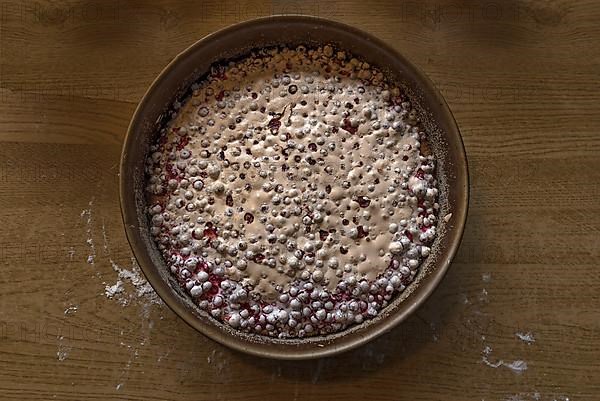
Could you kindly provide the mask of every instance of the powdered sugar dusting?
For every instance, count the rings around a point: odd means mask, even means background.
[[[529,344],[531,344],[535,342],[535,338],[532,332],[523,333],[519,332],[518,332],[514,334],[516,335],[516,337],[523,341]]]
[[[493,368],[497,368],[503,365],[503,361],[501,360],[495,363],[490,362],[488,358],[492,351],[492,349],[490,346],[486,346],[483,351],[482,362],[488,366]]]
[[[68,253],[67,253],[69,257],[69,260],[72,261],[74,259],[75,251],[74,247],[71,246],[69,249]]]
[[[86,224],[85,230],[87,235],[86,242],[90,251],[87,260],[97,267],[96,275],[99,279],[103,279],[100,269],[110,267],[109,271],[116,273],[116,277],[109,283],[102,281],[103,289],[102,295],[117,302],[123,307],[134,304],[140,307],[139,313],[141,341],[137,340],[131,344],[121,342],[121,346],[127,347],[129,358],[122,371],[115,386],[116,391],[121,390],[126,383],[132,365],[140,355],[140,350],[149,342],[151,330],[154,324],[151,315],[153,305],[164,305],[145,278],[135,259],[130,257],[129,266],[124,266],[113,258],[105,222],[102,218],[101,230],[96,229],[95,223],[98,219],[94,216],[94,200],[89,202],[89,208],[82,211],[81,216]],[[65,360],[68,356],[71,348],[62,343],[62,338],[59,343],[58,360]],[[65,316],[77,310],[78,306],[71,306],[65,310]],[[100,243],[94,240],[101,235]]]
[[[503,401],[541,401],[545,400],[552,401],[570,401],[570,397],[563,395],[543,395],[537,391],[531,392],[522,392],[515,394],[507,396]]]
[[[508,363],[503,363],[504,366],[512,371],[517,374],[521,374],[526,370],[527,370],[528,366],[526,362],[522,360],[515,360],[515,361]]]
[[[65,343],[65,339],[63,336],[59,336],[58,339],[58,350],[56,354],[58,360],[62,362],[68,358],[72,348],[70,345]]]
[[[213,366],[220,375],[228,369],[225,368],[227,368],[225,364],[225,358],[222,352],[218,351],[217,349],[213,349],[209,355],[207,357],[207,364]]]
[[[86,229],[87,237],[86,242],[90,249],[90,253],[87,258],[87,263],[93,265],[95,261],[96,256],[96,252],[95,245],[93,240],[92,231],[92,210],[94,199],[89,201],[89,208],[85,209],[81,212],[80,217],[85,220],[86,224]]]
[[[501,359],[494,362],[490,361],[489,357],[493,349],[489,346],[487,344],[482,352],[482,362],[486,365],[492,368],[498,368],[502,366],[506,367],[512,371],[517,374],[522,374],[528,367],[527,362],[521,360],[517,360],[510,362],[506,362]]]
[[[64,315],[67,316],[73,314],[78,311],[78,306],[74,305],[72,305],[70,306],[64,310]]]
[[[130,300],[137,298],[143,298],[151,303],[160,304],[161,302],[157,294],[156,294],[151,286],[142,275],[140,268],[134,258],[131,258],[131,269],[124,268],[120,266],[112,260],[109,260],[114,270],[118,275],[118,282],[110,288],[117,286],[117,291],[111,295],[122,295],[120,300],[123,305],[128,304]],[[124,294],[123,281],[129,282],[134,288],[134,294]]]
[[[94,202],[93,198],[88,204],[89,207],[81,212],[80,216],[84,221],[86,225],[86,243],[89,247],[90,253],[86,259],[89,264],[94,265],[100,262],[99,255],[105,255],[113,271],[117,273],[116,281],[111,283],[103,282],[104,288],[103,294],[109,299],[117,300],[123,306],[128,306],[134,299],[140,303],[162,304],[162,302],[151,286],[144,277],[134,257],[130,258],[131,266],[126,268],[118,264],[112,257],[108,238],[104,221],[102,221],[101,231],[102,237],[102,247],[103,251],[99,254],[96,247],[96,243],[94,239],[94,214],[93,210]],[[133,287],[133,291],[127,291],[128,286]],[[97,272],[97,276],[100,277],[100,272]],[[65,314],[71,313],[66,311]]]
[[[135,258],[131,256],[131,268],[125,268],[116,263],[113,259],[111,255],[109,243],[107,236],[105,224],[103,220],[102,225],[102,233],[104,252],[107,254],[110,265],[117,274],[117,282],[112,285],[106,285],[105,290],[105,295],[109,298],[117,298],[122,305],[127,305],[132,298],[144,298],[151,303],[159,303],[161,302],[151,286],[143,276]],[[130,283],[135,291],[134,295],[125,293],[124,281]]]
[[[484,288],[479,295],[479,301],[482,303],[487,303],[488,301],[488,291]]]
[[[119,279],[113,286],[107,284],[105,288],[105,294],[107,298],[112,298],[123,291],[123,284]]]
[[[108,259],[113,269],[117,274],[117,281],[114,285],[105,287],[105,295],[109,298],[117,298],[121,304],[125,306],[133,299],[138,298],[143,298],[152,304],[160,304],[162,302],[151,286],[143,276],[135,258],[131,256],[131,268],[125,268],[116,263],[112,258],[110,254],[110,249],[106,232],[106,228],[103,221],[102,228],[103,243],[105,251],[108,255]],[[135,294],[125,293],[123,283],[128,282],[134,287]]]

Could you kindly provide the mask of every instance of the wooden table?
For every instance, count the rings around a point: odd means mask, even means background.
[[[391,400],[562,401],[598,400],[600,396],[600,133],[600,4],[596,1],[370,1],[124,1],[36,1],[0,0],[0,218],[2,222],[0,258],[0,398],[4,400],[158,400],[167,399],[236,400]],[[429,301],[403,325],[369,345],[332,359],[301,362],[266,361],[232,352],[195,332],[164,306],[153,302],[139,278],[123,229],[118,202],[118,166],[121,143],[135,105],[153,79],[176,54],[206,34],[238,21],[275,13],[304,13],[335,19],[369,31],[394,46],[425,71],[444,93],[461,129],[468,155],[472,180],[469,218],[462,246],[445,280]],[[118,283],[120,271],[123,291],[110,298],[104,290]]]

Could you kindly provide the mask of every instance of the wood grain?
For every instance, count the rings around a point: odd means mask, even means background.
[[[149,400],[182,399],[217,400],[378,400],[385,401],[466,400],[505,401],[597,400],[600,393],[600,63],[600,4],[596,1],[370,1],[152,1],[34,1],[0,0],[0,235],[0,397],[4,400]],[[369,345],[335,358],[295,363],[264,360],[235,353],[197,334],[164,306],[154,304],[127,281],[121,301],[105,296],[105,286],[117,283],[117,269],[133,269],[118,206],[118,164],[121,142],[136,104],[154,77],[179,52],[209,32],[245,19],[280,13],[317,15],[345,22],[373,33],[399,50],[425,71],[445,95],[464,136],[472,180],[469,219],[462,246],[444,282],[422,308],[404,324]],[[519,375],[505,365],[522,359],[528,368]],[[515,333],[531,333],[536,341],[529,344],[518,338]]]

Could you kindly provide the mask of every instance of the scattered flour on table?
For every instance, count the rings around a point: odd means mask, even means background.
[[[74,314],[78,310],[78,306],[74,305],[72,305],[68,307],[64,310],[64,315],[67,316]]]
[[[112,298],[123,291],[123,285],[122,281],[118,280],[114,285],[108,285],[108,283],[105,287],[105,294],[107,298]]]
[[[527,370],[528,366],[526,362],[522,360],[515,360],[515,361],[508,363],[503,363],[504,366],[512,371],[517,374],[520,374]]]
[[[535,338],[533,333],[531,332],[524,333],[520,332],[516,332],[518,333],[515,333],[516,337],[528,344],[531,344],[535,342]]]
[[[123,370],[120,375],[119,379],[119,383],[115,386],[116,391],[119,391],[124,385],[129,376],[129,372],[131,368],[132,363],[138,358],[139,354],[139,350],[136,346],[127,345],[121,342],[121,346],[126,346],[129,352],[129,358]]]
[[[483,351],[482,361],[488,366],[493,368],[497,368],[503,365],[503,361],[501,360],[496,363],[493,363],[489,361],[488,357],[491,352],[492,352],[492,348],[488,346],[486,346]]]
[[[117,282],[111,286],[107,285],[105,289],[105,295],[109,298],[116,298],[124,306],[130,303],[132,299],[142,299],[152,304],[162,304],[161,300],[142,274],[141,270],[134,257],[130,257],[131,265],[129,269],[121,266],[112,259],[104,221],[102,224],[102,231],[104,250],[113,269],[117,274]],[[133,286],[134,290],[133,294],[126,292],[123,285],[124,282],[127,282]]]
[[[81,212],[80,217],[85,220],[86,224],[86,231],[87,237],[86,242],[90,249],[90,253],[87,258],[87,263],[92,265],[95,263],[96,255],[96,250],[93,238],[92,225],[92,211],[94,200],[93,198],[88,204],[89,208],[85,209]]]
[[[117,301],[123,306],[128,306],[133,300],[139,303],[162,304],[162,302],[151,286],[146,280],[141,271],[135,259],[131,257],[131,267],[124,267],[118,264],[112,257],[106,231],[104,221],[101,227],[102,231],[103,251],[101,254],[106,256],[113,270],[117,275],[116,280],[111,283],[102,282],[105,286],[102,294],[109,299],[113,299]],[[80,215],[86,225],[86,242],[89,248],[90,253],[87,258],[87,262],[92,265],[96,263],[100,256],[97,251],[96,244],[94,237],[94,198],[88,204],[88,208],[83,210]],[[96,273],[100,278],[100,272]]]
[[[106,297],[110,299],[116,299],[121,305],[125,306],[129,305],[132,301],[139,300],[148,302],[151,304],[162,304],[162,302],[151,286],[144,277],[134,258],[131,258],[131,266],[129,269],[120,266],[111,259],[110,262],[113,269],[117,274],[117,280],[115,284],[111,285],[106,284],[105,291]],[[133,292],[125,290],[125,283],[129,283],[133,288]]]
[[[429,325],[431,329],[432,333],[432,339],[435,343],[436,342],[440,339],[439,338],[436,332],[436,326],[434,322],[432,320]]]
[[[64,336],[59,336],[58,339],[58,350],[56,354],[58,360],[62,362],[68,358],[72,348],[70,345],[65,342],[65,340]]]
[[[522,360],[517,360],[510,362],[506,362],[501,359],[494,362],[490,361],[489,357],[492,351],[491,347],[486,345],[482,353],[482,362],[486,365],[493,368],[498,368],[502,366],[508,368],[516,374],[522,374],[528,367],[527,362]]]
[[[217,349],[213,349],[207,357],[207,363],[215,368],[220,375],[225,371],[227,371],[227,363],[225,354]]]
[[[571,401],[570,397],[563,395],[543,395],[537,391],[532,392],[522,392],[507,396],[503,401]]]
[[[505,400],[506,401],[540,401],[541,399],[541,395],[538,391],[533,393],[520,393],[508,396]]]
[[[159,363],[164,359],[170,355],[171,349],[168,349],[166,352],[158,356],[157,361]]]
[[[492,352],[492,348],[488,345],[483,348],[481,361],[489,367],[494,368],[504,367],[519,375],[525,372],[528,368],[527,362],[523,360],[505,361],[502,358],[495,361],[490,360],[490,356]],[[485,304],[489,303],[488,292],[484,287],[479,294],[478,297],[479,304]],[[491,273],[482,273],[482,282],[491,282]],[[533,342],[533,337],[531,333],[527,333],[524,337],[520,337],[520,333],[515,334],[525,342],[525,338],[531,339]],[[479,311],[475,309],[474,313],[478,315],[483,314]],[[485,341],[485,336],[482,334],[482,340]]]
[[[123,347],[127,347],[129,354],[129,358],[119,377],[119,382],[115,388],[117,392],[126,384],[133,361],[134,362],[138,359],[143,348],[150,340],[151,330],[153,329],[154,325],[151,314],[154,303],[150,302],[142,302],[139,314],[140,321],[139,326],[139,331],[140,339],[135,341],[131,344],[119,343]],[[167,350],[167,354],[171,351]],[[162,314],[160,318],[162,320]]]
[[[135,258],[130,257],[131,266],[123,266],[113,259],[104,221],[102,221],[100,234],[95,228],[94,209],[94,200],[89,201],[89,208],[82,211],[81,216],[86,225],[86,240],[90,253],[87,259],[88,263],[98,266],[96,276],[103,281],[105,273],[100,271],[99,267],[105,265],[100,262],[108,262],[116,276],[112,282],[102,281],[104,288],[101,294],[108,299],[114,300],[124,307],[133,304],[140,306],[139,318],[140,316],[139,334],[141,338],[131,344],[121,342],[121,346],[126,347],[129,357],[121,373],[115,386],[116,391],[121,390],[126,384],[132,364],[138,359],[141,350],[150,340],[150,334],[154,323],[151,317],[153,305],[163,306],[162,302],[144,276]],[[59,361],[66,358],[70,349],[59,344]],[[98,238],[101,233],[102,249],[93,238]],[[164,318],[161,313],[160,319]],[[121,330],[121,335],[125,334]]]

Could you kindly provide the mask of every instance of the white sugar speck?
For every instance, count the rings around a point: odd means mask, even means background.
[[[113,269],[117,274],[117,281],[113,284],[102,283],[105,285],[103,294],[108,298],[117,300],[123,306],[129,305],[130,301],[136,298],[140,300],[142,298],[152,304],[162,304],[162,302],[151,286],[143,276],[135,258],[131,257],[131,268],[126,268],[122,267],[113,260],[111,255],[104,222],[102,225],[103,247],[103,253],[108,257],[108,261]],[[82,211],[81,217],[85,218],[87,239],[86,242],[90,250],[90,254],[87,258],[87,263],[94,265],[99,255],[98,255],[93,237],[93,200],[89,202],[90,208]],[[126,287],[126,283],[134,287],[135,293],[129,293]],[[100,278],[100,272],[96,273]]]
[[[57,355],[57,359],[62,362],[68,358],[71,350],[72,350],[72,347],[67,344],[64,343],[64,338],[65,337],[62,336],[58,337],[58,349],[56,355]]]
[[[491,362],[489,359],[489,355],[490,355],[493,349],[489,346],[485,346],[483,351],[482,362],[486,365],[492,368],[498,368],[502,366],[506,367],[512,371],[517,374],[522,374],[528,367],[527,362],[522,360],[516,360],[512,362],[508,362],[508,363],[501,359],[495,362]]]
[[[96,251],[95,246],[92,235],[92,210],[94,199],[92,199],[88,204],[89,208],[85,209],[81,212],[80,217],[85,220],[86,224],[86,230],[87,238],[86,242],[90,249],[90,254],[87,259],[87,263],[93,265],[95,261],[96,255]]]
[[[75,250],[74,247],[70,247],[68,252],[69,260],[73,260],[75,254]]]
[[[487,302],[488,300],[488,293],[486,289],[484,287],[481,292],[479,296],[479,301],[482,302]]]
[[[504,399],[506,401],[540,401],[542,396],[538,391],[531,393],[525,392],[512,395],[511,395]]]
[[[503,363],[504,366],[512,371],[517,374],[521,374],[526,370],[527,370],[528,366],[526,362],[522,360],[516,360],[510,363]]]
[[[492,349],[490,346],[486,346],[483,351],[482,362],[488,366],[493,368],[497,368],[503,365],[503,361],[501,360],[495,363],[490,362],[488,358],[492,351]]]
[[[516,334],[515,332],[516,337],[517,337],[524,342],[531,344],[535,342],[535,338],[532,332],[522,333],[521,332],[517,332]]]
[[[123,284],[119,279],[114,285],[110,286],[111,285],[106,285],[105,290],[105,294],[107,298],[112,298],[123,291]]]
[[[78,306],[72,305],[70,306],[64,310],[64,315],[67,316],[73,314],[78,310]]]
[[[161,302],[159,297],[141,273],[141,271],[134,258],[130,258],[132,264],[131,269],[127,269],[120,266],[111,259],[109,259],[114,271],[117,272],[119,280],[116,284],[121,283],[125,280],[129,282],[135,289],[135,295],[139,298],[144,298],[151,303],[160,304]]]

